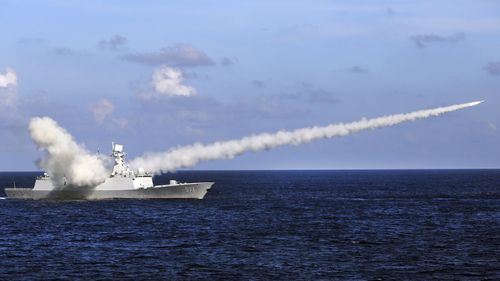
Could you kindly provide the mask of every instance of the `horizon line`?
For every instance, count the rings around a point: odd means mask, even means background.
[[[239,171],[410,171],[415,170],[413,171],[448,170],[500,170],[500,167],[496,168],[301,168],[279,169],[188,169],[183,169],[171,172],[163,173],[159,174],[171,174],[179,172],[198,172]],[[0,173],[41,173],[46,172],[41,170],[8,170],[4,171],[0,171]]]

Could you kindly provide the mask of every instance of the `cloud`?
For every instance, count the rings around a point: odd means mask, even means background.
[[[16,72],[10,68],[6,68],[4,72],[0,72],[0,128],[9,130],[18,133],[21,129],[24,130],[26,120],[22,111],[22,108],[20,108],[20,100],[17,93],[18,79]]]
[[[123,36],[119,35],[116,35],[111,38],[107,40],[100,40],[97,45],[98,45],[99,49],[103,50],[118,51],[122,50],[126,44],[128,39]]]
[[[368,71],[367,69],[358,65],[357,65],[350,67],[348,70],[349,72],[357,74],[367,73]]]
[[[67,47],[59,47],[61,48],[57,48],[53,49],[53,53],[59,56],[71,56],[80,55],[77,52]]]
[[[103,98],[97,104],[93,104],[89,107],[89,111],[93,114],[95,120],[99,125],[103,124],[106,120],[110,120],[111,123],[123,129],[128,126],[128,120],[123,117],[114,117],[114,111],[115,107],[113,103],[108,100]]]
[[[310,103],[327,103],[332,104],[340,102],[335,96],[336,95],[332,92],[324,89],[320,87],[315,87],[309,83],[303,82],[298,83],[294,92],[282,94],[277,97],[284,100],[286,99],[295,100],[304,100]]]
[[[264,81],[258,80],[254,80],[252,81],[252,85],[254,85],[256,87],[260,88],[264,88],[266,87],[266,83]]]
[[[262,120],[265,122],[272,119],[279,120],[283,120],[300,119],[310,113],[307,109],[284,103],[278,100],[271,100],[264,97],[260,99],[242,100],[230,102],[223,102],[213,98],[204,96],[197,95],[189,98],[185,98],[178,96],[173,96],[167,99],[162,99],[148,100],[142,99],[138,101],[142,108],[143,115],[136,122],[146,122],[148,127],[171,127],[183,134],[190,133],[200,134],[207,130],[226,128],[230,127],[243,130],[248,126],[255,124],[255,120]],[[148,118],[142,118],[145,114]]]
[[[115,118],[115,117],[110,120],[114,123],[112,124],[114,124],[123,129],[127,127],[128,125],[128,121],[127,119],[122,117],[123,118]]]
[[[98,124],[102,124],[106,118],[110,117],[114,111],[114,106],[109,100],[105,99],[101,99],[101,101],[97,104],[92,105],[88,108],[92,113],[93,114],[95,119]]]
[[[321,88],[313,88],[315,89],[311,89],[307,94],[306,92],[306,96],[305,100],[311,103],[331,103],[329,104],[337,103],[339,102],[337,98],[335,97],[333,93]]]
[[[411,40],[413,40],[417,48],[421,49],[426,48],[429,44],[442,43],[446,43],[450,44],[455,43],[466,40],[466,35],[464,32],[460,32],[456,34],[451,36],[442,36],[431,34],[415,35],[410,37]]]
[[[129,54],[120,57],[122,59],[137,63],[156,66],[157,65],[168,65],[178,67],[210,66],[215,64],[213,60],[204,53],[192,45],[184,43],[178,43],[171,46],[162,48],[157,52],[152,52]]]
[[[14,70],[10,68],[6,68],[5,72],[0,74],[0,106],[10,108],[16,108],[17,104],[17,75]]]
[[[497,126],[493,123],[489,122],[487,122],[487,124],[491,131],[495,131],[497,130]]]
[[[44,39],[37,37],[25,37],[27,38],[23,38],[19,39],[17,43],[23,45],[39,45],[44,43],[45,41]]]
[[[17,86],[17,76],[14,70],[10,68],[6,68],[5,73],[3,74],[0,73],[0,88],[5,88],[13,86]]]
[[[235,58],[223,57],[220,62],[221,65],[224,66],[230,66],[238,62],[239,61],[238,58]]]
[[[400,31],[416,30],[414,31],[429,30],[435,30],[436,32],[443,33],[455,32],[459,30],[468,34],[471,33],[492,33],[497,34],[500,30],[500,21],[498,17],[489,16],[477,17],[457,17],[450,14],[446,16],[432,16],[428,15],[412,16],[408,13],[402,12],[391,20],[405,28]]]
[[[154,70],[151,82],[155,93],[142,94],[142,98],[148,99],[153,97],[164,96],[182,96],[186,97],[195,95],[196,91],[193,87],[184,85],[182,83],[184,79],[182,71],[178,68],[165,66],[162,66]]]
[[[395,12],[391,7],[387,7],[389,8],[386,8],[386,15],[387,17],[391,17],[395,16]]]
[[[500,76],[500,61],[496,62],[491,62],[487,64],[484,68],[489,74],[496,76]]]

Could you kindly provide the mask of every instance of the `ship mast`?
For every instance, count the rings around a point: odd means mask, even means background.
[[[115,176],[120,175],[125,177],[128,176],[133,176],[133,173],[125,162],[126,153],[123,150],[123,145],[112,142],[112,155],[110,156],[114,157],[115,164],[112,171],[111,176]]]

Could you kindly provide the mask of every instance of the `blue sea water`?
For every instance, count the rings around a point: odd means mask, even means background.
[[[276,280],[427,280],[431,279],[472,280],[500,280],[500,170],[377,170],[373,171],[189,171],[159,176],[154,180],[158,185],[172,178],[182,181],[216,181],[204,200],[129,200],[85,201],[42,201],[0,200],[0,280],[100,280],[104,279],[155,280]],[[0,186],[32,186],[38,173],[0,173]]]

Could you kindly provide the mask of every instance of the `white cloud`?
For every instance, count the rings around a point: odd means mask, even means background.
[[[182,84],[183,78],[183,72],[179,69],[166,66],[162,66],[155,70],[152,76],[152,85],[155,91],[157,96],[192,96],[196,94],[196,91],[193,87],[184,85]]]
[[[10,68],[6,68],[6,70],[4,73],[0,73],[0,106],[3,107],[16,108],[17,104],[17,76],[15,71]]]
[[[2,88],[6,88],[10,86],[17,86],[17,76],[14,70],[10,69],[11,68],[6,68],[6,70],[4,74],[0,74],[0,87]]]
[[[95,119],[98,124],[102,124],[105,119],[111,116],[114,110],[114,106],[109,100],[105,99],[101,99],[101,100],[98,104],[92,105],[91,105],[89,109],[93,114]]]

